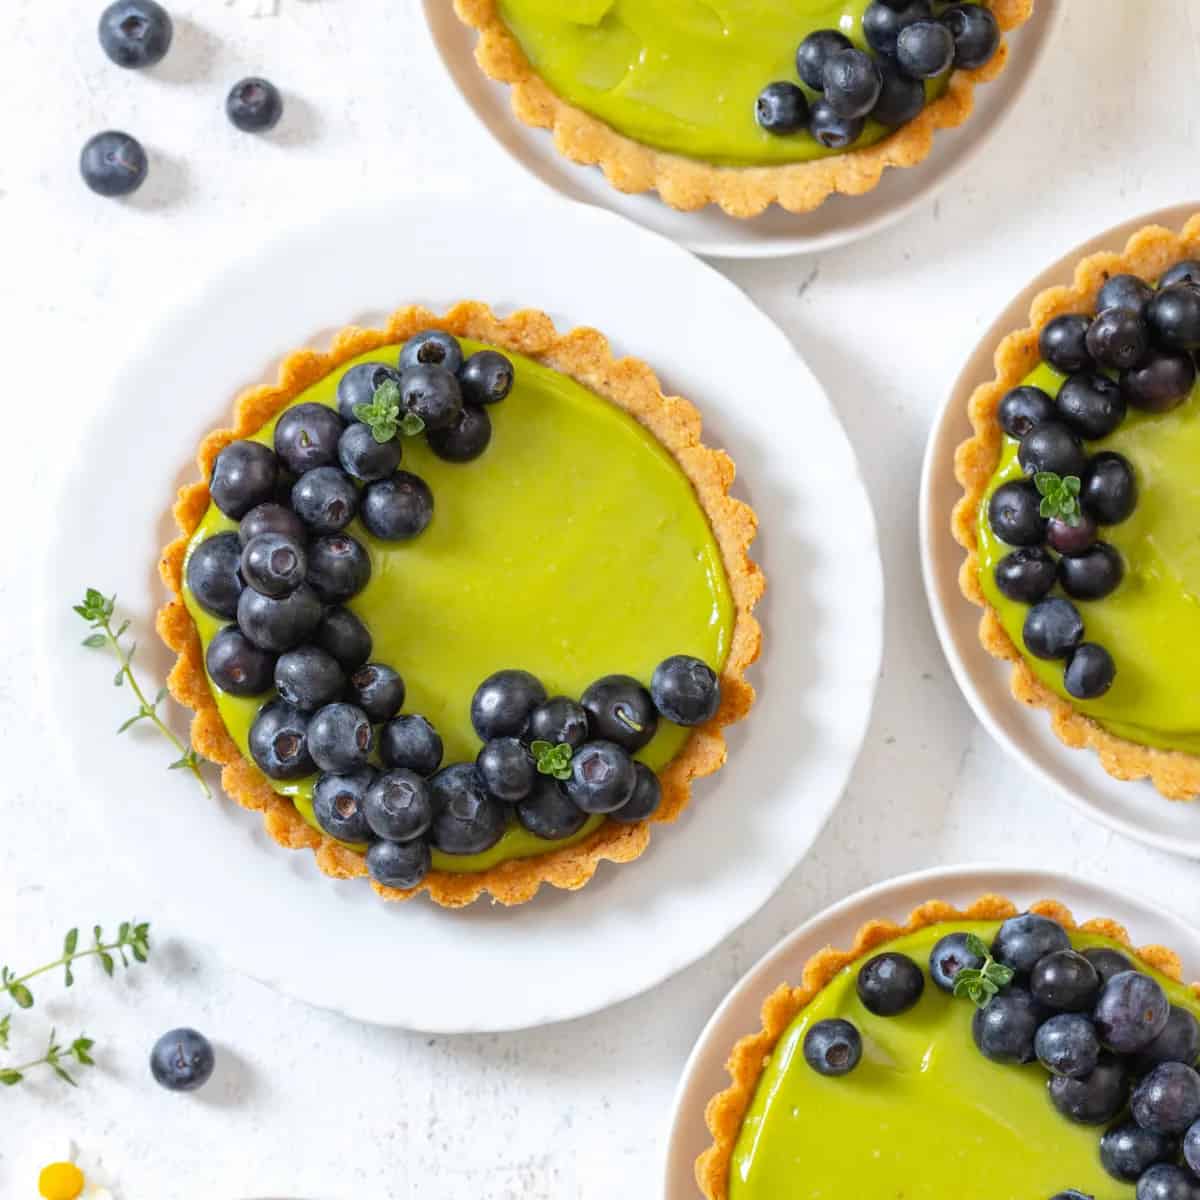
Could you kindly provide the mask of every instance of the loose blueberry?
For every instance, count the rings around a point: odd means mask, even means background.
[[[286,410],[277,421],[274,436],[274,447],[277,457],[293,474],[300,475],[317,467],[335,465],[338,460],[338,443],[346,424],[334,409],[318,403],[304,403]]]
[[[1050,1009],[1073,1013],[1085,1011],[1091,1007],[1100,990],[1100,978],[1094,967],[1083,955],[1072,949],[1054,951],[1040,958],[1031,971],[1029,989],[1036,1000]]]
[[[119,131],[106,131],[94,136],[85,143],[80,156],[80,172],[87,187],[96,194],[109,198],[130,195],[142,185],[148,173],[148,160],[144,149],[139,141],[130,135]]]
[[[1102,1043],[1107,1048],[1119,1054],[1129,1054],[1143,1050],[1164,1030],[1169,1016],[1169,1002],[1161,986],[1151,978],[1133,970],[1114,975],[1103,987],[1093,1013],[1093,1019]]]
[[[720,704],[720,684],[717,674],[700,659],[685,655],[674,655],[664,660],[656,668],[651,679],[650,692],[653,702],[660,714],[676,724],[687,726],[699,725],[715,716]]]
[[[1082,619],[1077,609],[1071,602],[1061,598],[1054,597],[1038,603],[1027,614],[1023,628],[1023,639],[1029,652],[1042,659],[1064,659],[1069,657],[1082,642],[1084,628]]]
[[[308,550],[307,581],[325,603],[335,604],[345,602],[360,593],[370,580],[372,569],[370,556],[361,543],[347,533],[336,533],[313,540]]]
[[[1088,329],[1086,344],[1091,357],[1099,365],[1117,370],[1126,370],[1134,367],[1143,360],[1149,348],[1149,332],[1139,313],[1130,309],[1112,308],[1099,313]]]
[[[282,781],[297,780],[313,774],[316,768],[307,747],[308,717],[282,700],[274,700],[260,711],[251,727],[248,742],[251,755],[261,770],[272,779]]]
[[[529,796],[518,803],[515,810],[520,825],[535,836],[548,840],[559,840],[572,836],[580,830],[588,819],[588,814],[584,812],[567,797],[556,779],[550,776],[538,775]]]
[[[1058,421],[1050,421],[1037,426],[1021,440],[1018,452],[1019,463],[1028,475],[1044,472],[1052,472],[1064,478],[1069,476],[1082,477],[1087,465],[1087,456],[1078,437],[1067,425]]]
[[[826,100],[822,99],[812,103],[810,114],[809,132],[820,145],[830,150],[842,150],[852,145],[861,136],[865,126],[865,118],[848,118],[840,116]]]
[[[1078,699],[1086,700],[1099,698],[1110,689],[1115,679],[1116,667],[1111,655],[1101,646],[1095,643],[1082,643],[1071,656],[1064,677],[1064,685],[1069,694]]]
[[[949,27],[937,20],[926,20],[913,23],[900,31],[897,41],[897,62],[902,70],[915,79],[928,79],[941,75],[951,68],[955,54],[955,40]]]
[[[1047,527],[1047,544],[1061,555],[1068,556],[1077,556],[1086,553],[1096,541],[1098,536],[1098,525],[1090,516],[1075,516],[1075,524],[1063,518],[1051,518]]]
[[[771,134],[786,135],[797,133],[805,127],[809,118],[809,105],[808,98],[800,87],[790,82],[782,81],[769,84],[761,91],[755,101],[755,118],[760,128]]]
[[[433,799],[430,787],[421,775],[407,768],[395,768],[377,776],[366,790],[363,807],[365,821],[376,836],[395,842],[405,842],[423,836],[432,824],[434,811]]]
[[[451,334],[437,330],[427,330],[414,335],[404,343],[399,356],[399,366],[402,371],[416,367],[440,367],[452,373],[457,372],[463,364],[463,354],[457,339]]]
[[[370,362],[357,365],[348,369],[338,382],[337,390],[338,412],[348,424],[358,420],[356,407],[373,403],[376,390],[386,382],[392,382],[399,388],[402,376],[397,369],[380,362]]]
[[[309,751],[314,761],[321,770],[342,773],[360,769],[366,765],[374,740],[369,719],[362,709],[346,702],[335,702],[322,707],[310,719],[308,734]]]
[[[1073,375],[1063,383],[1057,398],[1056,405],[1059,415],[1075,433],[1084,438],[1094,440],[1106,437],[1115,431],[1125,418],[1127,410],[1126,402],[1118,383],[1097,372],[1085,371]],[[1092,325],[1093,330],[1111,314],[1105,314]]]
[[[1117,524],[1127,519],[1135,509],[1137,501],[1137,486],[1133,466],[1122,455],[1112,452],[1103,452],[1092,457],[1083,478],[1080,499],[1084,512],[1102,525]]]
[[[492,738],[484,744],[476,759],[475,768],[480,785],[492,796],[507,803],[515,803],[526,798],[532,790],[537,772],[530,753],[518,738],[511,736]]]
[[[498,352],[491,350],[481,350],[469,356],[458,370],[458,376],[464,403],[470,405],[484,405],[502,402],[510,393],[514,382],[514,368],[510,360]]]
[[[428,525],[433,517],[434,505],[433,496],[427,484],[417,476],[405,471],[398,471],[387,478],[367,485],[362,496],[361,518],[368,531],[382,540],[395,541],[408,540],[420,534]]]
[[[1038,1028],[1034,1045],[1037,1058],[1052,1074],[1078,1079],[1086,1078],[1098,1065],[1101,1048],[1091,1021],[1079,1013],[1061,1013],[1052,1017]]]
[[[319,535],[340,532],[354,518],[359,502],[359,493],[352,480],[337,467],[325,466],[308,471],[297,480],[291,491],[292,507],[310,529]]]
[[[254,442],[239,440],[231,443],[220,452],[215,461],[209,487],[212,500],[225,515],[238,521],[253,508],[273,499],[279,475],[278,461],[271,448]]]
[[[989,502],[988,519],[991,529],[1000,540],[1010,545],[1031,547],[1042,545],[1046,537],[1047,519],[1041,516],[1041,497],[1034,483],[1028,480],[1006,482],[997,488]]]
[[[1146,318],[1152,334],[1159,345],[1168,350],[1192,352],[1200,348],[1200,290],[1189,283],[1178,283],[1159,290],[1146,306]]]
[[[429,430],[427,437],[429,446],[438,457],[446,461],[458,463],[472,461],[480,456],[491,442],[492,428],[490,417],[485,409],[476,405],[464,405],[455,421],[446,428]]]
[[[367,425],[356,422],[347,426],[339,439],[337,451],[337,460],[344,471],[353,478],[365,482],[373,482],[390,476],[399,466],[402,456],[402,447],[399,439],[395,437],[385,442],[379,442]]]
[[[1133,970],[1135,966],[1127,956],[1109,947],[1095,947],[1084,950],[1083,954],[1096,969],[1103,987],[1114,975]]]
[[[802,81],[809,87],[817,91],[823,89],[823,74],[826,61],[834,54],[842,50],[852,48],[853,44],[841,31],[831,29],[817,30],[805,37],[798,49],[796,59],[797,72]]]
[[[654,814],[660,806],[662,797],[661,785],[656,773],[644,764],[635,762],[634,766],[636,778],[633,792],[627,802],[618,809],[609,813],[610,819],[629,824],[645,820]]]
[[[404,702],[406,689],[402,676],[391,667],[380,663],[370,663],[361,667],[350,676],[348,699],[363,710],[373,724],[381,724],[396,716]]]
[[[156,0],[116,0],[102,12],[99,22],[98,33],[102,50],[114,64],[125,68],[138,69],[153,66],[164,58],[170,46],[173,34],[173,25],[170,15]]]
[[[404,411],[420,418],[428,431],[448,428],[456,422],[463,407],[461,388],[452,370],[441,366],[413,366],[403,372],[401,381],[402,405]]]
[[[274,502],[267,502],[259,505],[248,512],[241,520],[239,527],[239,538],[243,547],[260,534],[277,534],[291,538],[303,544],[309,533],[300,518],[287,506]]]
[[[925,88],[922,82],[905,74],[889,60],[881,58],[878,62],[882,81],[880,95],[870,114],[871,119],[891,128],[897,128],[914,119],[923,110],[926,100]]]
[[[360,843],[370,841],[371,833],[364,811],[365,797],[376,776],[376,771],[368,767],[345,774],[322,773],[315,786],[312,801],[314,817],[321,829],[332,837],[343,842]]]
[[[212,1045],[205,1036],[192,1028],[178,1028],[165,1033],[156,1042],[150,1054],[150,1069],[155,1081],[168,1090],[182,1092],[193,1091],[203,1086],[212,1076],[215,1065],[215,1053]]]
[[[280,655],[275,666],[274,683],[279,694],[287,703],[304,712],[314,712],[339,698],[345,690],[346,676],[337,660],[323,649],[313,645],[306,645]]]
[[[431,847],[423,840],[416,840],[401,844],[384,840],[371,843],[366,855],[366,864],[371,878],[381,886],[405,890],[417,887],[425,878],[432,865]]]
[[[276,660],[274,656],[262,650],[249,641],[235,624],[220,630],[212,639],[206,653],[206,668],[211,680],[223,691],[234,696],[255,696],[271,690]]]
[[[1082,600],[1099,600],[1111,594],[1120,584],[1124,575],[1124,560],[1117,550],[1105,542],[1097,542],[1082,554],[1070,557],[1062,557],[1059,562],[1059,578],[1062,586],[1069,596]]]
[[[995,568],[995,581],[1000,592],[1008,598],[1021,603],[1034,604],[1047,596],[1057,580],[1057,561],[1041,546],[1028,546],[1019,548],[1002,558]]]
[[[565,782],[564,787],[568,796],[579,808],[589,813],[609,813],[621,808],[630,801],[638,780],[633,761],[625,749],[610,741],[598,740],[585,743],[574,755],[571,764],[571,775]]]
[[[545,689],[537,678],[525,671],[510,669],[496,672],[483,681],[473,696],[470,709],[472,725],[481,740],[487,741],[495,737],[523,735],[532,710],[546,701]]]
[[[952,993],[957,975],[962,968],[979,969],[984,966],[984,959],[971,951],[968,945],[968,934],[959,932],[949,934],[939,939],[931,952],[929,962],[929,974],[935,985],[941,990],[947,993]]]
[[[588,687],[581,698],[582,707],[588,712],[590,736],[616,743],[632,753],[638,751],[653,738],[658,726],[658,713],[650,693],[633,677],[618,674],[603,677]]]
[[[1092,366],[1086,342],[1087,332],[1091,322],[1087,315],[1069,314],[1053,318],[1042,330],[1039,336],[1039,348],[1042,358],[1058,371],[1069,375]]]
[[[1140,315],[1146,304],[1154,294],[1154,288],[1137,276],[1129,274],[1117,274],[1109,278],[1102,287],[1097,298],[1097,310],[1102,313],[1110,309],[1125,309]]]
[[[1180,283],[1189,283],[1200,286],[1200,260],[1184,260],[1169,268],[1160,278],[1158,282],[1160,288],[1165,288]]]
[[[1195,1067],[1200,1051],[1200,1024],[1189,1010],[1176,1006],[1171,1006],[1167,1023],[1162,1032],[1138,1054],[1134,1069],[1141,1074],[1145,1074],[1161,1063],[1176,1062]]]
[[[1048,1092],[1052,1103],[1060,1114],[1074,1123],[1088,1125],[1107,1124],[1116,1118],[1125,1107],[1129,1093],[1129,1075],[1124,1063],[1114,1055],[1102,1053],[1095,1069],[1088,1075],[1080,1079],[1056,1075],[1051,1077],[1048,1083]]]
[[[1186,400],[1195,386],[1197,373],[1194,359],[1186,352],[1152,350],[1141,364],[1121,374],[1120,383],[1123,394],[1130,405],[1150,413],[1164,413],[1176,408]]]
[[[949,28],[955,43],[954,66],[961,69],[975,69],[984,65],[992,59],[999,45],[1001,36],[998,23],[989,9],[978,3],[956,3],[944,10],[940,18]]]
[[[865,9],[862,20],[862,33],[869,46],[879,54],[892,58],[896,56],[899,36],[904,29],[920,21],[927,21],[933,14],[928,0],[913,0],[907,3],[887,3],[875,0]]]
[[[240,563],[242,577],[246,584],[262,594],[277,598],[287,596],[303,583],[308,569],[307,557],[302,543],[286,535],[265,533],[255,537],[243,547]]]
[[[1191,1125],[1200,1119],[1200,1076],[1191,1066],[1178,1062],[1165,1062],[1155,1067],[1134,1089],[1131,1102],[1131,1113],[1136,1123],[1145,1130],[1162,1135],[1175,1135],[1184,1133]]]
[[[1134,1123],[1126,1122],[1107,1131],[1101,1139],[1100,1148],[1101,1164],[1112,1178],[1127,1182],[1136,1182],[1144,1172],[1156,1164],[1169,1161],[1174,1155],[1174,1144],[1172,1139],[1142,1129]]]
[[[871,957],[858,972],[856,986],[858,998],[867,1010],[877,1016],[892,1017],[908,1011],[920,1000],[925,984],[924,973],[912,959],[901,953],[887,952]]]
[[[449,766],[438,772],[430,781],[434,812],[431,839],[435,847],[445,853],[455,855],[469,855],[481,853],[495,844],[503,834],[507,823],[507,809],[502,803],[485,794],[476,781],[474,764],[461,763]]]
[[[1022,439],[1037,425],[1055,418],[1057,412],[1053,398],[1041,388],[1025,385],[1010,390],[1002,399],[998,411],[998,419],[1005,432],[1018,440]]]
[[[826,1019],[813,1024],[806,1034],[803,1046],[804,1059],[813,1070],[824,1076],[835,1077],[846,1075],[856,1067],[861,1060],[863,1048],[862,1039],[857,1029],[851,1022],[841,1019]]]
[[[1008,1064],[1021,1064],[1033,1062],[1036,1056],[1034,1046],[1036,1033],[1042,1021],[1043,1011],[1030,994],[1021,987],[1010,986],[991,999],[985,1008],[975,1010],[972,1021],[972,1036],[979,1051],[991,1061]]]
[[[207,612],[224,617],[234,617],[237,613],[239,599],[244,589],[241,574],[241,546],[236,534],[228,532],[208,537],[193,550],[187,560],[186,573],[186,585],[196,600]]]
[[[1067,933],[1056,921],[1036,913],[1024,913],[1003,922],[992,945],[992,953],[996,961],[1011,968],[1020,976],[1028,976],[1040,958],[1056,951],[1070,949],[1070,942]]]
[[[381,761],[389,767],[410,769],[423,776],[430,776],[439,768],[444,753],[442,739],[430,722],[424,716],[414,714],[398,716],[385,724],[379,734],[379,749]]]
[[[564,743],[576,748],[588,739],[588,721],[586,709],[566,696],[556,696],[535,707],[529,715],[526,737],[528,741],[542,740],[557,745]]]
[[[283,112],[283,98],[278,88],[268,80],[257,77],[248,77],[236,83],[229,92],[226,102],[226,113],[232,124],[242,132],[264,132],[273,128],[279,121]]]
[[[305,583],[291,594],[279,599],[268,597],[249,588],[244,589],[238,602],[237,621],[243,632],[253,643],[263,649],[276,653],[282,653],[310,641],[321,620],[321,603],[315,592]]]
[[[345,671],[352,671],[370,658],[373,646],[371,635],[364,624],[350,610],[343,607],[334,607],[326,609],[314,636],[314,642],[334,657]]]
[[[1136,1188],[1136,1200],[1199,1200],[1200,1192],[1194,1177],[1176,1165],[1165,1163],[1152,1166],[1138,1180]]]
[[[828,58],[823,71],[823,89],[826,103],[843,119],[865,118],[878,100],[882,86],[882,76],[872,56],[858,49],[840,50]]]

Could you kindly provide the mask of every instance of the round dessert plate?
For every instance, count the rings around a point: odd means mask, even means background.
[[[760,1029],[761,1003],[782,982],[798,982],[807,959],[826,946],[848,947],[862,924],[877,917],[902,922],[915,907],[935,898],[960,908],[987,893],[1003,894],[1020,906],[1051,898],[1065,903],[1078,921],[1105,916],[1126,925],[1134,945],[1163,944],[1181,955],[1185,980],[1200,979],[1200,933],[1174,914],[1071,875],[995,865],[970,865],[939,868],[907,875],[872,886],[827,909],[783,939],[762,957],[726,996],[701,1033],[684,1068],[675,1097],[665,1147],[663,1200],[696,1200],[698,1192],[693,1171],[695,1160],[712,1142],[703,1118],[707,1101],[730,1084],[724,1064],[736,1040]]]
[[[755,912],[801,860],[839,799],[864,735],[882,652],[882,576],[873,517],[851,448],[825,395],[784,335],[729,281],[678,247],[610,213],[535,193],[516,209],[467,195],[405,196],[376,209],[334,213],[235,262],[149,333],[97,406],[62,492],[45,568],[44,666],[64,759],[74,768],[79,807],[108,832],[113,852],[146,888],[146,906],[163,926],[212,944],[229,963],[297,997],[369,1021],[439,1032],[504,1030],[580,1016],[635,995],[696,960]],[[524,305],[545,309],[562,329],[588,324],[606,332],[617,350],[655,363],[666,390],[691,397],[704,415],[707,443],[727,449],[740,469],[738,491],[760,515],[761,535],[752,550],[768,577],[764,663],[751,674],[761,694],[750,719],[729,730],[729,763],[695,789],[690,811],[674,826],[659,828],[641,860],[614,870],[608,863],[578,894],[544,890],[532,903],[509,910],[482,901],[455,913],[420,898],[406,904],[382,903],[364,882],[336,882],[320,875],[310,855],[278,848],[263,832],[260,818],[223,797],[206,801],[187,772],[165,770],[174,754],[149,728],[113,737],[131,697],[112,686],[112,664],[103,653],[79,648],[84,631],[69,605],[88,585],[113,592],[139,643],[138,663],[153,692],[172,662],[151,628],[165,591],[156,574],[157,555],[176,531],[167,510],[181,481],[195,479],[194,450],[205,432],[227,421],[238,390],[272,377],[280,356],[352,322],[367,326],[401,304],[419,301],[439,310],[463,298],[486,300],[503,313]],[[181,733],[185,714],[168,705]]]
[[[924,460],[920,498],[920,536],[924,581],[935,627],[954,676],[979,720],[1013,757],[1089,815],[1128,836],[1167,851],[1200,859],[1200,803],[1174,802],[1163,798],[1148,781],[1119,781],[1105,773],[1093,751],[1068,749],[1051,731],[1048,713],[1018,703],[1009,690],[1011,666],[992,658],[981,645],[977,632],[981,611],[961,594],[957,579],[965,554],[951,534],[951,511],[963,493],[954,476],[954,449],[972,434],[966,406],[975,387],[992,378],[994,347],[1010,332],[1026,326],[1030,302],[1041,290],[1071,280],[1077,261],[1097,251],[1122,249],[1129,236],[1148,223],[1179,228],[1200,206],[1194,203],[1150,213],[1092,238],[1043,272],[1006,307],[982,338],[953,387],[945,408],[931,431]]]
[[[998,79],[975,90],[976,109],[964,127],[938,131],[930,157],[914,168],[887,170],[878,187],[863,196],[834,196],[810,214],[792,214],[775,206],[756,218],[738,221],[711,205],[697,212],[678,212],[660,201],[656,194],[626,195],[612,188],[598,169],[574,164],[556,152],[549,131],[528,127],[512,114],[508,87],[485,77],[472,56],[477,35],[456,17],[448,0],[422,0],[432,45],[444,64],[452,89],[466,109],[466,117],[537,179],[560,194],[618,212],[702,255],[720,258],[762,258],[820,251],[843,245],[887,227],[930,200],[980,152],[1022,96],[1042,60],[1066,9],[1063,0],[1038,0],[1034,16],[1010,37],[1011,59]]]

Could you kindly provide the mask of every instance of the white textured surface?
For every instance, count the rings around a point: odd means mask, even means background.
[[[838,405],[869,477],[885,542],[889,595],[886,667],[869,741],[846,800],[810,858],[762,915],[704,961],[642,999],[561,1028],[454,1040],[383,1032],[311,1011],[221,969],[166,927],[151,965],[110,986],[85,969],[71,994],[50,983],[20,1029],[40,1040],[43,1020],[98,1037],[102,1064],[76,1093],[47,1082],[0,1096],[0,1195],[33,1196],[33,1151],[65,1133],[102,1160],[126,1200],[274,1196],[403,1198],[594,1197],[654,1194],[661,1132],[675,1081],[692,1041],[729,984],[784,931],[850,890],[897,872],[972,857],[1069,868],[1199,917],[1194,864],[1130,844],[1090,823],[1008,766],[961,702],[935,643],[920,587],[915,520],[918,467],[928,422],[980,329],[1034,271],[1085,235],[1140,211],[1200,196],[1194,97],[1200,68],[1200,21],[1190,0],[1074,0],[1057,51],[992,148],[935,206],[866,244],[813,259],[742,265],[731,272],[792,335]],[[9,0],[5,13],[8,53],[0,81],[0,327],[8,332],[7,436],[26,440],[6,455],[0,487],[8,517],[0,569],[0,741],[5,765],[0,846],[0,958],[18,964],[40,960],[70,923],[113,922],[139,905],[137,879],[120,878],[98,850],[54,770],[49,732],[29,707],[31,574],[40,498],[61,444],[144,314],[169,303],[179,285],[268,231],[283,211],[298,219],[329,202],[403,186],[406,176],[467,172],[485,189],[529,186],[470,126],[439,119],[440,67],[412,59],[414,14],[397,0],[278,0],[278,16],[252,20],[256,0],[178,2],[179,43],[156,79],[118,72],[98,53],[92,30],[98,3]],[[156,155],[156,179],[128,206],[93,199],[75,179],[76,149],[91,132],[112,125],[141,134]],[[224,1067],[208,1091],[186,1099],[159,1093],[146,1078],[144,1052],[158,1031],[190,1021],[218,1039]],[[253,69],[289,89],[292,119],[264,143],[234,133],[220,113],[225,87]],[[219,872],[216,864],[190,863],[181,842],[180,869]]]

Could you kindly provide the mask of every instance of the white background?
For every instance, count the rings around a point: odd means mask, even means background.
[[[1125,842],[1079,816],[1008,765],[975,724],[948,675],[929,622],[919,576],[915,512],[920,456],[929,422],[981,328],[1030,275],[1089,234],[1161,205],[1200,198],[1200,16],[1192,0],[1070,0],[1067,21],[1041,75],[986,154],[935,204],[866,244],[816,257],[730,266],[729,273],[787,330],[831,394],[862,460],[881,526],[889,596],[885,667],[867,745],[844,802],[809,858],[759,917],[702,962],[648,995],[588,1020],[512,1035],[439,1039],[371,1029],[303,1007],[224,970],[177,929],[159,927],[152,964],[110,985],[85,963],[72,993],[47,981],[34,1012],[20,1019],[14,1054],[37,1047],[45,1021],[97,1037],[100,1063],[76,1092],[44,1079],[0,1096],[0,1195],[32,1197],[39,1149],[70,1136],[126,1200],[246,1197],[604,1197],[655,1193],[661,1132],[678,1072],[696,1034],[729,985],[782,933],[850,890],[899,872],[957,860],[1000,860],[1079,871],[1200,918],[1196,865]],[[292,222],[360,195],[378,198],[414,179],[469,178],[484,194],[534,187],[462,117],[403,0],[175,0],[177,46],[152,74],[120,72],[100,54],[93,31],[99,4],[77,0],[6,0],[6,60],[0,76],[0,328],[5,364],[0,636],[0,961],[23,967],[55,954],[64,929],[140,913],[137,881],[118,877],[58,774],[43,716],[30,704],[38,528],[72,514],[45,511],[59,460],[70,457],[76,426],[139,328],[213,266]],[[151,149],[153,178],[130,203],[93,198],[76,178],[77,149],[93,131],[127,127]],[[222,1060],[215,1082],[195,1097],[171,1097],[150,1083],[144,1057],[158,1032],[188,1022],[211,1033]],[[230,82],[251,71],[273,77],[287,92],[288,116],[269,139],[246,138],[225,123],[221,102]],[[192,863],[181,838],[179,871],[220,879],[217,865]],[[137,471],[135,456],[107,469]]]

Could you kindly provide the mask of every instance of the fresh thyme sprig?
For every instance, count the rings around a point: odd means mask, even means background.
[[[132,661],[137,648],[134,642],[126,652],[121,640],[130,626],[127,619],[114,629],[115,595],[109,598],[94,588],[88,588],[82,603],[73,606],[75,612],[88,623],[93,631],[81,643],[89,649],[111,648],[121,664],[112,682],[119,688],[127,682],[138,704],[138,710],[117,729],[119,735],[140,722],[148,720],[179,752],[180,757],[169,765],[169,770],[185,769],[191,772],[206,795],[211,797],[211,791],[202,774],[200,757],[193,748],[183,743],[162,720],[158,710],[167,693],[166,687],[160,689],[152,702],[147,699],[132,670]]]
[[[113,977],[117,957],[126,968],[130,965],[129,956],[139,963],[145,963],[149,955],[149,923],[122,922],[115,939],[105,942],[101,925],[93,926],[94,945],[83,949],[79,949],[79,929],[72,929],[65,935],[62,955],[53,961],[19,976],[7,966],[0,966],[0,993],[5,993],[23,1010],[34,1006],[34,996],[27,985],[30,980],[60,967],[64,968],[64,985],[69,988],[75,981],[72,967],[79,959],[95,956],[107,976]],[[0,1024],[0,1031],[4,1035],[0,1045],[6,1044],[9,1018]]]
[[[1053,472],[1037,472],[1034,477],[1035,486],[1041,496],[1040,515],[1044,518],[1061,520],[1073,527],[1081,522],[1081,511],[1079,499],[1081,488],[1081,481],[1078,476],[1070,475],[1062,477]]]
[[[985,1008],[996,995],[1011,982],[1014,973],[1012,968],[999,963],[992,957],[989,947],[976,934],[966,934],[966,945],[971,954],[983,960],[981,968],[962,967],[954,977],[953,996],[958,997],[967,997],[979,1008]]]
[[[42,1066],[49,1066],[57,1077],[71,1086],[77,1086],[76,1081],[63,1065],[64,1061],[76,1063],[81,1066],[95,1066],[91,1053],[95,1041],[84,1036],[78,1037],[65,1048],[56,1041],[56,1031],[52,1029],[48,1041],[47,1050],[40,1058],[9,1068],[0,1068],[0,1085],[11,1087],[21,1083],[29,1071]]]
[[[387,379],[375,389],[371,402],[355,405],[354,416],[369,427],[376,442],[383,444],[392,440],[399,434],[414,436],[424,430],[425,424],[420,417],[412,413],[402,413],[402,392],[395,380]]]
[[[536,768],[539,773],[552,776],[560,780],[568,779],[571,775],[571,762],[573,755],[573,749],[569,743],[553,744],[547,741],[538,740],[531,743],[530,749],[535,758]]]

